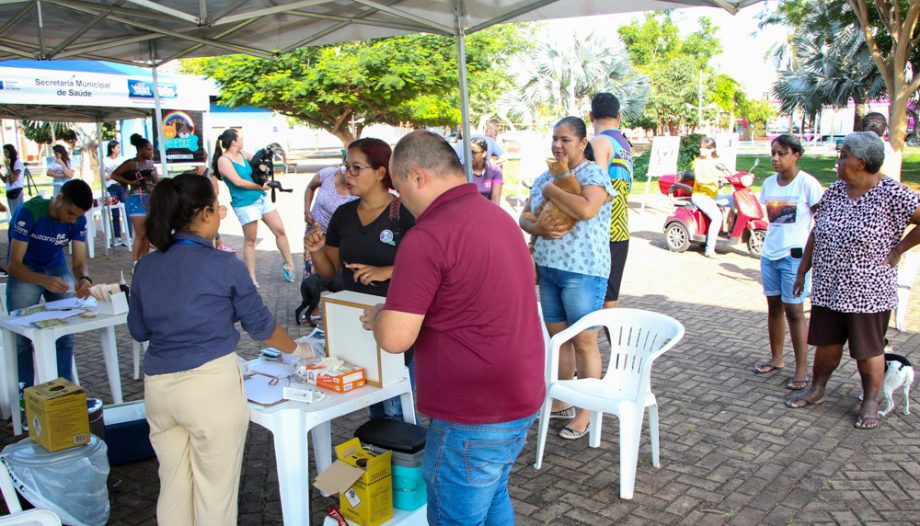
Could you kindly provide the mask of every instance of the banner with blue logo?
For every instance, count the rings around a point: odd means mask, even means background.
[[[0,64],[0,104],[52,105],[114,107],[152,109],[154,105],[154,86],[151,78],[138,74],[123,75],[67,70],[20,67],[5,67]],[[209,107],[208,87],[206,82],[194,76],[164,76],[159,79],[159,93],[162,106],[182,110],[207,111]]]

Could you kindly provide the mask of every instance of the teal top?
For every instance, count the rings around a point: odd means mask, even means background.
[[[224,182],[227,184],[231,197],[231,207],[238,208],[248,206],[257,202],[259,198],[264,195],[264,191],[239,187],[234,184],[227,178],[223,177]],[[252,175],[252,169],[248,161],[244,160],[244,164],[239,164],[228,158],[234,167],[237,173],[242,179],[253,182]]]

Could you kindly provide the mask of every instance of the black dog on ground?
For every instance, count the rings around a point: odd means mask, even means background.
[[[327,291],[332,292],[338,292],[344,289],[343,285],[341,273],[337,274],[332,280],[324,280],[317,274],[313,273],[303,279],[300,288],[302,298],[302,302],[295,311],[295,320],[298,326],[305,321],[314,328],[316,325],[311,318],[311,314],[319,305],[323,292]]]

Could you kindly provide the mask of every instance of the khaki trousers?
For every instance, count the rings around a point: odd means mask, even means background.
[[[231,353],[192,370],[158,375],[145,375],[144,381],[147,418],[151,430],[150,439],[159,463],[160,492],[157,507],[157,521],[160,526],[227,526],[237,524],[237,503],[243,451],[249,420],[249,411],[236,354]]]

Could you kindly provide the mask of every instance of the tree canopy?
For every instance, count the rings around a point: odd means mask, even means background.
[[[850,98],[858,104],[861,91],[868,98],[887,93],[889,100],[889,130],[891,145],[896,152],[902,151],[907,130],[907,111],[920,85],[920,0],[790,0],[780,0],[775,12],[765,18],[762,24],[781,23],[792,25],[795,29],[792,64],[794,72],[811,69],[810,74],[815,86],[819,86],[824,78],[818,78],[842,64],[846,67],[836,77],[830,76],[829,89],[809,91],[816,99],[813,104],[841,104],[841,98]],[[807,90],[807,76],[800,87]],[[861,33],[862,39],[847,37]],[[836,102],[828,94],[837,95]],[[879,76],[883,82],[884,90],[879,81]],[[809,59],[814,67],[809,67]]]
[[[269,109],[330,132],[346,144],[360,136],[363,128],[370,124],[457,125],[461,119],[455,39],[436,35],[416,34],[318,47],[304,47],[268,60],[243,55],[187,60],[182,64],[187,71],[203,74],[217,81],[222,91],[218,102],[229,107],[248,105]],[[526,28],[518,25],[499,25],[469,36],[466,40],[468,77],[472,112],[490,112],[491,105],[508,82],[507,59],[527,44]]]
[[[655,11],[620,27],[618,32],[636,68],[650,77],[652,90],[644,113],[641,117],[629,120],[630,124],[652,129],[665,127],[675,134],[682,125],[697,125],[698,86],[700,70],[708,75],[706,94],[711,93],[712,69],[709,65],[710,59],[721,52],[721,44],[716,34],[717,30],[710,19],[701,16],[699,29],[683,38],[669,11]],[[713,101],[705,100],[704,105]]]
[[[499,112],[541,128],[547,119],[555,120],[564,115],[586,116],[593,96],[600,92],[611,92],[619,98],[623,115],[637,116],[642,113],[649,91],[648,78],[634,71],[621,41],[593,31],[586,36],[575,34],[548,34],[541,37],[537,46],[513,58],[511,71],[517,82],[517,89],[506,92],[499,101]]]

